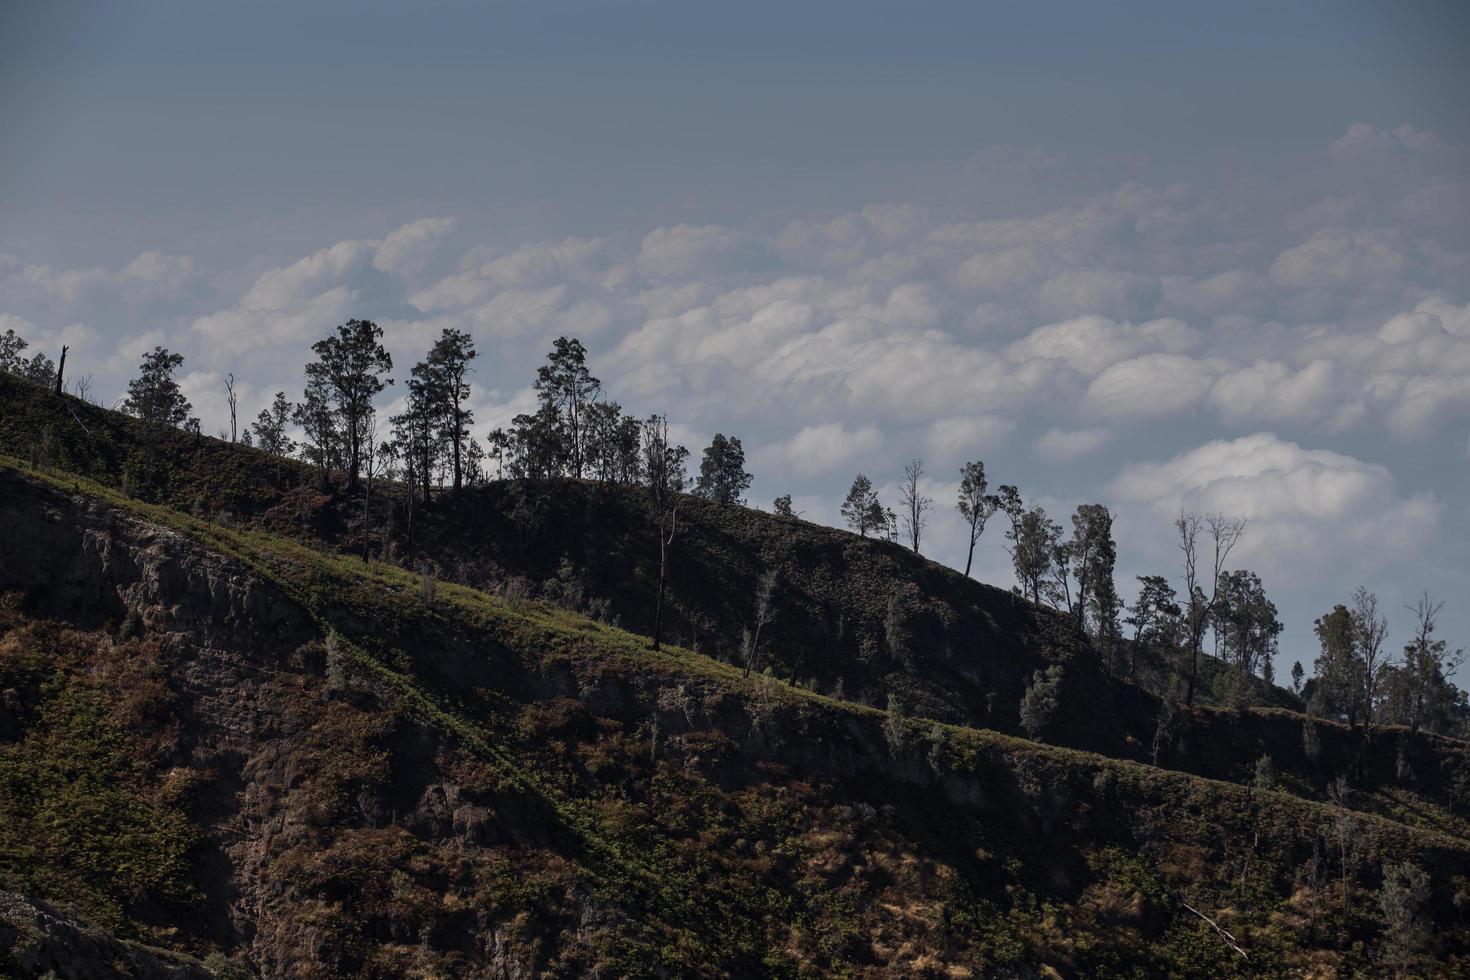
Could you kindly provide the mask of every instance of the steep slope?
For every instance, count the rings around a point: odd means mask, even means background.
[[[1018,710],[1025,683],[1037,671],[1055,663],[1065,668],[1058,711],[1044,735],[1048,741],[1240,783],[1252,782],[1258,760],[1271,755],[1285,790],[1322,801],[1337,778],[1352,773],[1359,805],[1414,824],[1460,834],[1470,832],[1470,748],[1463,742],[1386,729],[1371,738],[1284,710],[1235,711],[1204,705],[1190,711],[1166,712],[1156,693],[1131,680],[1162,677],[1161,664],[1145,650],[1099,657],[1063,618],[889,544],[793,519],[686,498],[681,505],[682,530],[672,552],[665,637],[729,662],[737,662],[761,573],[778,572],[776,619],[763,631],[762,667],[773,676],[849,700],[939,721],[1019,733]],[[286,536],[344,554],[370,554],[452,581],[504,594],[537,596],[647,635],[651,630],[658,560],[641,491],[574,481],[496,483],[409,507],[400,487],[381,486],[370,500],[321,487],[320,477],[301,464],[173,430],[149,429],[134,420],[0,375],[0,448],[94,478],[139,499]],[[1285,710],[1297,704],[1288,692],[1267,692]]]
[[[1470,844],[1335,807],[833,700],[683,649],[654,654],[641,638],[536,601],[497,597],[133,501],[76,476],[0,471],[0,589],[11,592],[0,649],[6,695],[0,756],[11,808],[0,863],[7,888],[59,903],[123,936],[190,951],[262,976],[619,974],[754,975],[937,973],[1028,976],[1229,975],[1370,970],[1395,948],[1374,899],[1387,864],[1431,869],[1433,891],[1421,912],[1438,930],[1432,972],[1464,966]],[[57,804],[46,774],[80,766],[116,794],[106,809],[182,829],[158,838],[133,825],[92,827],[92,810],[62,825],[38,815]],[[161,878],[128,879],[135,867],[188,868]]]

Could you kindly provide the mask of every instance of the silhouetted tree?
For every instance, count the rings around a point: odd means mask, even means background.
[[[324,381],[308,376],[302,400],[293,407],[291,421],[302,430],[303,440],[299,448],[304,459],[318,467],[321,484],[325,489],[331,469],[339,463],[343,441],[342,421],[339,412],[330,402]]]
[[[1211,611],[1211,618],[1226,661],[1235,664],[1238,683],[1258,674],[1269,684],[1273,679],[1273,660],[1277,647],[1277,640],[1283,628],[1278,618],[1276,606],[1267,598],[1260,577],[1247,569],[1222,574]],[[1240,683],[1237,689],[1243,696],[1249,688]]]
[[[866,537],[868,532],[880,528],[885,522],[881,506],[869,480],[865,475],[859,473],[855,478],[840,508],[840,512],[850,528],[857,531],[862,537]]]
[[[1056,568],[1062,529],[1056,522],[1052,521],[1042,507],[1035,506],[1015,519],[1007,535],[1014,571],[1022,593],[1037,604],[1056,594],[1048,585],[1049,578]]]
[[[354,319],[338,326],[336,334],[314,343],[312,349],[318,359],[306,367],[307,382],[317,384],[336,405],[344,435],[350,489],[357,489],[363,456],[362,448],[372,410],[372,401],[392,380],[381,377],[392,369],[392,358],[381,343],[382,331],[373,321]]]
[[[1107,507],[1100,504],[1082,504],[1072,516],[1073,534],[1066,548],[1078,587],[1071,612],[1080,631],[1091,625],[1091,634],[1105,647],[1116,640],[1119,603],[1112,577],[1116,560],[1116,547],[1111,534],[1113,518]]]
[[[1189,643],[1189,665],[1185,703],[1192,706],[1197,685],[1204,636],[1209,624],[1210,611],[1214,606],[1225,563],[1230,552],[1244,534],[1245,522],[1230,519],[1218,514],[1205,516],[1181,511],[1174,522],[1183,558],[1185,593],[1184,601],[1187,636]],[[1209,533],[1213,549],[1210,581],[1212,592],[1206,597],[1201,580],[1199,539],[1202,532]]]
[[[414,374],[426,384],[430,411],[440,431],[440,436],[447,448],[452,470],[453,487],[457,492],[463,485],[464,449],[474,415],[465,405],[470,393],[468,374],[473,371],[469,364],[478,356],[473,340],[467,333],[447,327],[430,350],[425,361],[414,369]]]
[[[987,494],[988,485],[983,462],[974,461],[965,463],[961,470],[961,479],[958,494],[957,508],[969,529],[967,559],[964,574],[968,579],[971,571],[974,551],[989,519],[999,507],[1000,502],[997,496]]]
[[[238,433],[237,426],[237,397],[234,387],[234,377],[232,372],[226,375],[225,383],[230,420],[230,440],[232,444],[236,442]]]
[[[588,406],[586,416],[589,436],[587,466],[595,478],[605,483],[632,484],[642,479],[641,440],[641,426],[638,420],[625,414],[616,402],[596,401]]]
[[[1305,687],[1309,711],[1318,716],[1345,723],[1355,728],[1361,716],[1362,670],[1354,640],[1352,615],[1345,605],[1340,604],[1314,622],[1314,629],[1319,642],[1320,652],[1314,663],[1314,676]]]
[[[653,650],[660,650],[662,614],[670,554],[678,529],[679,496],[687,486],[686,463],[689,450],[669,442],[667,416],[655,414],[644,425],[644,464],[651,505],[651,518],[656,530],[659,544],[660,566],[653,635]]]
[[[1125,622],[1134,628],[1133,643],[1135,647],[1141,647],[1164,653],[1171,664],[1182,635],[1182,611],[1176,599],[1176,593],[1164,576],[1139,576],[1140,590],[1133,606],[1129,607]],[[1136,664],[1136,659],[1130,661],[1130,676]]]
[[[1459,691],[1449,680],[1463,662],[1464,652],[1459,649],[1451,651],[1446,641],[1437,637],[1437,620],[1444,603],[1434,601],[1426,591],[1409,609],[1414,618],[1412,639],[1404,647],[1401,665],[1384,671],[1384,702],[1381,712],[1382,721],[1406,725],[1412,732],[1424,729],[1443,734],[1457,734],[1467,714],[1465,692]]]
[[[790,494],[784,494],[776,498],[773,502],[773,512],[779,516],[790,517],[796,517],[793,507],[793,502]]]
[[[184,357],[156,346],[153,351],[145,354],[140,364],[138,377],[129,382],[128,395],[123,407],[125,411],[147,422],[177,427],[182,425],[189,417],[191,405],[181,392],[172,374],[183,364]]]
[[[555,341],[547,363],[538,369],[538,376],[534,385],[544,408],[549,408],[555,414],[564,433],[565,460],[570,474],[577,478],[583,477],[587,454],[588,430],[587,409],[600,393],[602,383],[587,370],[585,348],[579,340],[560,337]]]
[[[703,497],[724,505],[742,502],[742,496],[752,483],[752,476],[744,470],[745,459],[740,439],[716,433],[710,446],[705,449],[701,463],[699,476],[694,491],[695,495]]]
[[[18,375],[22,374],[27,363],[22,352],[29,346],[28,342],[17,334],[13,328],[8,328],[0,338],[0,371]]]
[[[41,352],[37,352],[29,361],[25,362],[20,373],[25,379],[42,386],[51,387],[56,376],[55,366],[51,359]]]
[[[278,391],[270,406],[260,412],[253,426],[257,447],[275,456],[288,456],[296,450],[294,442],[287,434],[286,429],[292,418],[292,405],[283,392]]]
[[[922,532],[927,523],[927,515],[932,509],[933,500],[920,491],[920,480],[923,473],[922,460],[914,459],[905,466],[903,481],[900,485],[900,494],[903,511],[904,530],[914,553],[919,554]]]
[[[1377,596],[1360,586],[1351,597],[1351,616],[1353,643],[1360,670],[1362,686],[1360,702],[1364,725],[1363,733],[1365,740],[1372,727],[1381,674],[1387,665],[1387,657],[1384,647],[1388,626],[1387,618],[1379,612]]]

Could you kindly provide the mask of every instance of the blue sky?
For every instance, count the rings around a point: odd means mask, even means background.
[[[444,325],[472,330],[480,344],[479,432],[523,407],[535,364],[560,332],[583,336],[611,393],[636,411],[669,410],[693,444],[719,430],[742,437],[756,473],[755,503],[791,491],[813,519],[830,520],[854,471],[891,485],[909,457],[923,456],[940,506],[926,551],[962,565],[950,500],[959,462],[975,456],[1062,518],[1080,501],[1105,501],[1119,513],[1120,577],[1175,568],[1167,514],[1180,505],[1237,512],[1252,524],[1238,562],[1259,571],[1287,621],[1282,667],[1313,655],[1312,619],[1365,583],[1394,611],[1423,586],[1448,601],[1443,625],[1456,646],[1470,634],[1470,505],[1470,134],[1467,7],[1449,3],[1023,4],[879,3],[62,3],[0,7],[0,321],[43,347],[72,343],[70,364],[110,403],[143,349],[160,342],[187,355],[186,384],[208,428],[223,424],[222,374],[235,372],[251,415],[278,387],[296,393],[308,342],[350,315],[380,320],[404,369]],[[1009,582],[998,528],[981,543],[980,574]]]

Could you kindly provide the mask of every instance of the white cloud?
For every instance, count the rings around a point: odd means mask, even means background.
[[[61,269],[39,264],[23,264],[12,256],[0,256],[0,296],[70,307],[89,302],[119,302],[141,304],[175,299],[197,285],[198,279],[193,259],[188,256],[172,256],[156,250],[141,253],[117,271],[99,267],[83,269]]]
[[[1217,364],[1183,356],[1164,354],[1147,354],[1112,365],[1096,377],[1088,386],[1085,399],[1087,408],[1103,418],[1134,421],[1177,416],[1194,408],[1206,395],[1219,370]]]
[[[993,415],[976,415],[972,416],[951,416],[938,419],[931,424],[925,438],[926,444],[931,452],[943,459],[957,458],[964,454],[990,451],[1002,445],[1015,427],[1015,423],[1008,419]]]
[[[1340,432],[1360,422],[1365,414],[1365,406],[1352,393],[1332,361],[1316,358],[1298,371],[1278,362],[1261,361],[1221,376],[1210,389],[1208,399],[1221,418],[1231,424],[1262,423],[1285,423]]]
[[[662,281],[706,275],[719,275],[771,267],[771,258],[764,245],[752,236],[738,230],[718,225],[658,227],[644,237],[636,262],[637,272],[649,280]]]
[[[455,219],[448,217],[418,219],[391,232],[378,248],[373,260],[374,268],[397,275],[412,275],[422,270],[444,239],[453,232],[457,225]]]
[[[1091,376],[1120,361],[1149,352],[1181,354],[1195,350],[1201,344],[1197,332],[1181,321],[1171,319],[1157,320],[1138,325],[1116,322],[1100,316],[1086,316],[1041,327],[1011,345],[1007,353],[1013,360],[1024,361],[1036,359],[1059,361],[1082,374]]]
[[[804,427],[788,440],[763,447],[754,457],[762,468],[792,473],[803,478],[825,474],[876,452],[884,443],[878,428],[870,426],[849,430],[842,424],[836,422]]]
[[[1155,538],[1179,510],[1220,513],[1248,521],[1247,535],[1232,560],[1236,563],[1261,565],[1263,571],[1300,579],[1319,576],[1339,562],[1374,563],[1412,556],[1434,533],[1442,508],[1431,494],[1402,495],[1389,469],[1328,450],[1310,450],[1266,432],[1231,440],[1212,441],[1162,462],[1126,465],[1112,483],[1111,493],[1134,512],[1128,517],[1136,529],[1151,524]]]
[[[1305,242],[1282,253],[1271,265],[1270,277],[1277,285],[1290,288],[1374,288],[1392,285],[1409,269],[1411,258],[1400,235],[1389,229],[1368,229],[1357,231],[1338,228],[1318,231]]]
[[[345,239],[285,267],[274,268],[261,275],[239,303],[242,309],[264,312],[282,311],[292,306],[306,302],[339,284],[350,275],[367,267],[377,250],[372,242]]]
[[[1049,462],[1060,463],[1071,462],[1096,453],[1111,441],[1112,434],[1106,429],[1086,429],[1069,431],[1052,428],[1036,440],[1034,448],[1039,457]]]

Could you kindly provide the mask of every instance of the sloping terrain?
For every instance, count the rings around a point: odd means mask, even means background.
[[[743,632],[752,622],[758,577],[769,570],[778,573],[774,619],[762,633],[761,668],[782,680],[845,700],[939,721],[1019,734],[1018,709],[1027,678],[1053,663],[1064,667],[1058,710],[1043,736],[1051,742],[1245,784],[1253,781],[1258,760],[1271,756],[1283,789],[1320,802],[1340,776],[1353,775],[1354,805],[1423,827],[1464,835],[1470,828],[1470,749],[1464,742],[1381,728],[1366,740],[1341,726],[1297,714],[1300,704],[1288,691],[1262,689],[1274,709],[1232,710],[1204,703],[1190,711],[1165,713],[1159,696],[1168,665],[1151,651],[1128,649],[1103,658],[1062,617],[912,554],[894,544],[740,507],[722,507],[690,497],[681,502],[681,530],[671,555],[664,637],[728,662],[739,662]],[[640,490],[567,480],[498,482],[409,506],[401,486],[379,484],[371,498],[348,494],[302,464],[181,431],[155,428],[0,374],[0,450],[95,479],[139,500],[304,542],[334,554],[368,556],[496,594],[534,596],[647,636],[651,632],[659,562]],[[1206,675],[1223,668],[1206,656]]]
[[[0,589],[10,594],[0,638],[0,775],[5,787],[0,862],[6,888],[131,941],[189,954],[220,975],[306,976],[753,975],[1042,975],[1048,968],[1066,976],[1372,974],[1395,947],[1376,898],[1387,865],[1430,869],[1433,888],[1417,912],[1438,937],[1424,968],[1450,974],[1465,962],[1470,843],[1367,814],[832,699],[682,648],[653,653],[643,638],[538,601],[506,598],[139,502],[73,475],[19,470],[12,460],[0,475]]]

